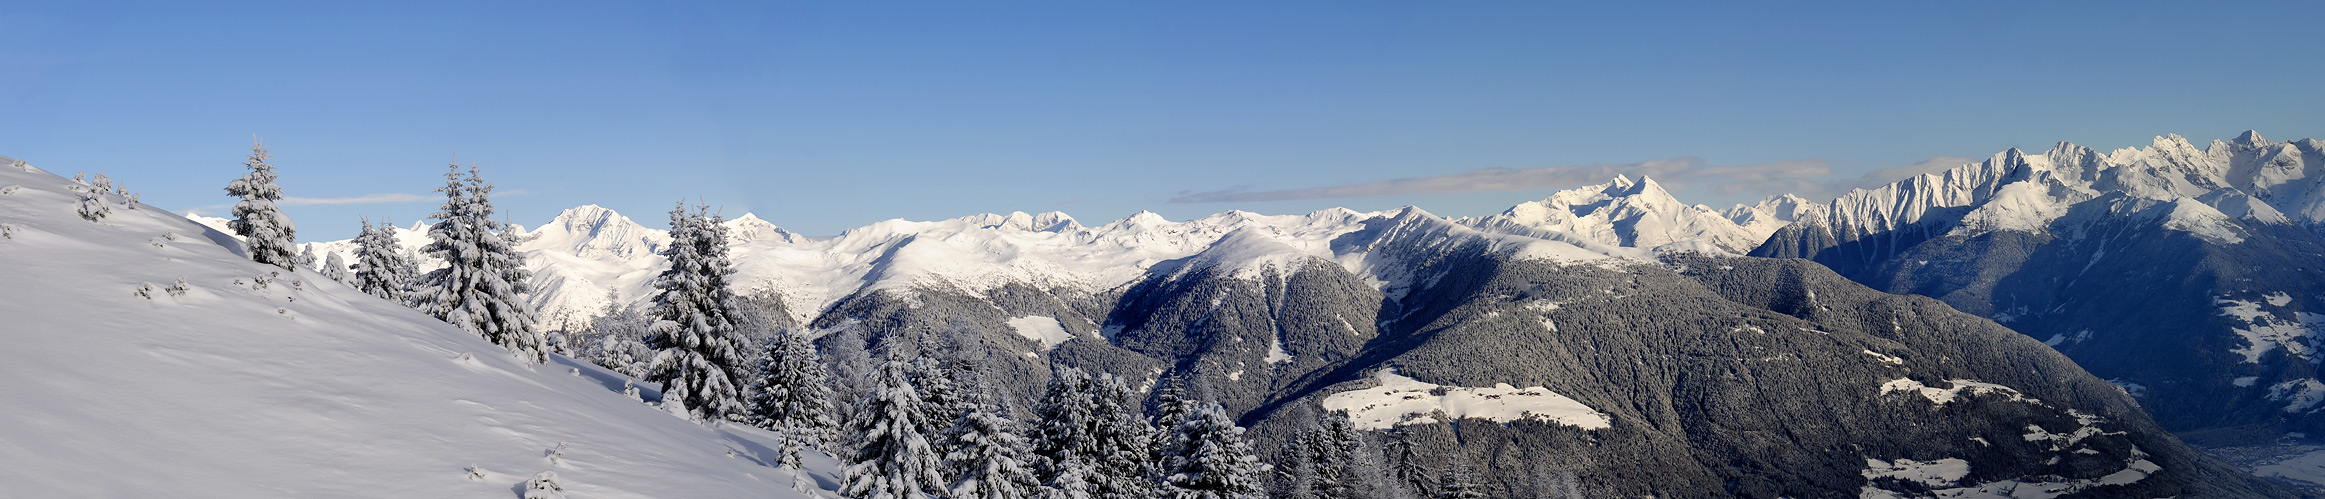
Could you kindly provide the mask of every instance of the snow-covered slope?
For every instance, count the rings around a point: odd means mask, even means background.
[[[1560,191],[1543,200],[1519,204],[1498,215],[1461,219],[1464,224],[1491,231],[1521,233],[1540,231],[1568,234],[1606,245],[1644,248],[1709,250],[1740,254],[1752,250],[1780,225],[1760,221],[1798,215],[1777,204],[1781,199],[1773,199],[1759,207],[1738,206],[1727,215],[1703,205],[1685,205],[1647,177],[1634,181],[1620,175],[1608,183]]]
[[[95,223],[77,216],[79,183],[27,167],[0,166],[0,297],[0,397],[0,497],[516,497],[538,473],[552,471],[570,497],[793,497],[790,473],[765,465],[773,456],[764,433],[698,426],[625,397],[607,386],[607,373],[563,363],[531,365],[472,335],[397,305],[377,300],[310,272],[289,273],[246,260],[233,237],[151,206],[127,206],[108,194],[111,215]],[[829,462],[812,467],[829,484]]]

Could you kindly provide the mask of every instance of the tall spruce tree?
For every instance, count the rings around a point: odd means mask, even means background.
[[[1109,373],[1101,373],[1093,383],[1095,407],[1092,414],[1096,425],[1091,434],[1099,440],[1099,454],[1098,497],[1110,499],[1128,499],[1153,497],[1158,479],[1159,466],[1154,462],[1151,448],[1156,430],[1149,425],[1138,405],[1132,402],[1133,392],[1125,382]]]
[[[1395,457],[1389,474],[1392,481],[1410,491],[1412,495],[1419,497],[1434,497],[1436,474],[1428,469],[1422,461],[1411,441],[1405,435],[1399,434],[1391,444],[1391,452]]]
[[[975,408],[961,415],[947,432],[952,446],[946,457],[947,466],[955,472],[950,492],[954,499],[1015,499],[1031,497],[1041,488],[1028,459],[1027,440],[1019,434],[1017,421],[1009,415],[1011,410],[1004,398],[998,396],[979,378],[976,383]]]
[[[392,225],[375,226],[366,219],[356,241],[357,246],[353,277],[355,287],[370,295],[399,303],[410,305],[409,292],[414,276],[408,273],[410,265],[407,256],[395,237]]]
[[[737,298],[728,285],[733,271],[728,255],[725,227],[703,207],[690,212],[683,203],[671,211],[671,242],[662,253],[670,265],[651,283],[657,292],[648,315],[656,319],[645,342],[658,351],[646,380],[662,384],[665,403],[678,402],[695,417],[708,421],[746,418],[747,412],[743,398],[744,381],[750,356],[740,326]]]
[[[270,156],[263,144],[254,140],[252,151],[244,164],[249,171],[242,177],[231,182],[224,189],[230,195],[242,198],[231,211],[235,218],[228,222],[228,228],[239,236],[243,236],[250,257],[255,261],[291,270],[301,266],[295,248],[295,225],[275,204],[283,198],[283,191],[276,183],[277,175],[273,166],[266,161]]]
[[[1095,412],[1098,404],[1093,380],[1080,369],[1060,366],[1054,369],[1046,391],[1036,411],[1039,425],[1034,440],[1034,452],[1041,460],[1040,479],[1050,490],[1049,497],[1087,498],[1096,496],[1100,462],[1103,458],[1097,431],[1098,422]]]
[[[533,363],[547,362],[544,334],[536,330],[534,315],[524,296],[529,292],[530,272],[524,268],[522,256],[515,250],[513,236],[502,222],[490,218],[495,213],[488,196],[493,186],[484,182],[473,165],[464,180],[456,164],[446,174],[447,184],[435,191],[445,193],[446,201],[432,217],[438,221],[428,229],[432,241],[421,249],[425,254],[443,261],[446,267],[423,275],[415,291],[420,310],[502,346]]]
[[[1151,444],[1152,463],[1166,463],[1169,458],[1179,453],[1185,442],[1184,436],[1177,432],[1178,427],[1200,407],[1195,394],[1191,393],[1187,386],[1194,378],[1190,376],[1169,376],[1158,382],[1159,386],[1152,397],[1153,414],[1152,425],[1157,430],[1155,439]]]
[[[802,447],[828,451],[839,425],[834,415],[833,395],[823,363],[804,329],[792,328],[781,332],[773,339],[756,384],[752,412],[754,423],[782,434]]]
[[[1180,499],[1256,499],[1264,496],[1266,488],[1264,482],[1268,467],[1253,454],[1250,442],[1244,438],[1245,429],[1237,426],[1217,403],[1205,403],[1185,420],[1173,432],[1184,436],[1186,442],[1180,453],[1165,464],[1168,474],[1166,478],[1169,496]]]
[[[1355,430],[1343,411],[1319,412],[1313,423],[1304,430],[1293,449],[1310,469],[1312,474],[1311,489],[1317,498],[1343,499],[1357,497],[1360,490],[1353,482],[1350,467],[1358,459],[1359,441],[1363,437]]]
[[[889,349],[871,394],[857,404],[863,407],[849,426],[855,437],[851,445],[856,451],[845,474],[841,496],[859,499],[921,499],[943,494],[944,481],[941,475],[938,455],[920,431],[923,425],[922,401],[911,382],[909,363],[899,349]]]

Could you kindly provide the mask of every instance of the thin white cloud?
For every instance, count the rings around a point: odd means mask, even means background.
[[[1254,191],[1245,186],[1209,191],[1181,191],[1169,203],[1255,202],[1398,195],[1486,192],[1560,188],[1603,183],[1618,175],[1651,177],[1669,189],[1677,191],[1704,190],[1721,196],[1748,195],[1755,197],[1789,193],[1822,202],[1855,189],[1876,187],[1923,173],[1940,172],[1975,160],[1955,157],[1937,157],[1909,166],[1877,170],[1853,178],[1836,178],[1825,161],[1810,159],[1743,165],[1710,165],[1698,158],[1682,157],[1627,164],[1595,164],[1513,169],[1504,168],[1478,169],[1440,176],[1405,178],[1308,188]]]
[[[289,206],[308,205],[335,205],[358,204],[395,203],[423,201],[437,199],[437,196],[403,193],[385,193],[350,197],[334,198],[285,197],[276,204]]]
[[[1628,164],[1594,164],[1515,169],[1501,168],[1471,170],[1444,176],[1418,177],[1310,188],[1256,191],[1240,188],[1200,192],[1182,192],[1169,201],[1175,203],[1243,202],[1397,195],[1509,191],[1564,187],[1602,183],[1617,175],[1649,176],[1672,189],[1684,189],[1697,185],[1715,185],[1722,192],[1741,192],[1791,186],[1831,175],[1830,168],[1820,160],[1801,160],[1749,165],[1708,165],[1699,158],[1682,157]]]

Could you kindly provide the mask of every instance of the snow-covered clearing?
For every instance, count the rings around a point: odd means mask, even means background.
[[[771,438],[760,431],[701,426],[624,397],[604,372],[558,361],[534,366],[469,333],[307,272],[286,272],[239,257],[234,238],[152,206],[117,206],[98,223],[76,216],[75,182],[42,172],[0,167],[0,184],[23,187],[0,201],[0,222],[13,227],[0,249],[0,375],[0,398],[10,402],[0,413],[0,497],[513,497],[536,475],[549,470],[570,497],[793,497],[790,473],[767,465],[776,458]],[[832,484],[830,460],[809,456],[819,483]]]
[[[1326,410],[1345,410],[1357,428],[1383,430],[1403,425],[1440,422],[1439,415],[1454,419],[1473,418],[1505,423],[1522,419],[1533,419],[1589,429],[1611,428],[1611,421],[1606,415],[1543,387],[1514,388],[1506,383],[1487,388],[1440,386],[1397,374],[1393,369],[1381,369],[1375,376],[1379,384],[1375,387],[1341,392],[1326,397],[1321,404]]]
[[[1073,338],[1072,334],[1064,329],[1061,323],[1056,318],[1045,316],[1029,316],[1013,318],[1007,321],[1017,335],[1040,343],[1042,351],[1046,351]]]
[[[1914,380],[1901,378],[1887,382],[1880,386],[1880,393],[1903,392],[1917,393],[1936,405],[1942,406],[1955,400],[1966,390],[1972,395],[1999,394],[2013,401],[2022,401],[2039,404],[2039,400],[2024,397],[2015,389],[2002,385],[1962,379],[1954,379],[1946,381],[1953,386],[1946,388],[1934,388]]]

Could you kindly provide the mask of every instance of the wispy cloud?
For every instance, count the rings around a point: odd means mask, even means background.
[[[1397,195],[1510,191],[1565,187],[1602,183],[1617,175],[1650,176],[1673,189],[1684,189],[1697,184],[1720,185],[1719,190],[1739,192],[1780,185],[1791,185],[1831,175],[1830,168],[1820,160],[1802,160],[1749,165],[1710,165],[1698,158],[1683,157],[1626,164],[1594,164],[1515,169],[1501,168],[1471,170],[1444,176],[1416,177],[1310,188],[1254,191],[1241,187],[1222,190],[1180,193],[1169,201],[1175,203],[1243,202]]]
[[[289,206],[308,205],[334,205],[414,202],[438,199],[438,196],[403,193],[385,193],[350,197],[327,198],[285,197],[276,204]]]
[[[1174,203],[1256,202],[1376,196],[1510,191],[1570,187],[1603,183],[1617,175],[1651,177],[1670,190],[1682,191],[1704,190],[1721,196],[1746,195],[1761,196],[1790,193],[1817,200],[1829,199],[1854,189],[1875,187],[1918,174],[1936,172],[1973,161],[1965,158],[1938,157],[1910,166],[1878,170],[1853,178],[1835,178],[1827,162],[1811,159],[1740,165],[1712,165],[1692,156],[1624,164],[1594,164],[1512,169],[1504,168],[1476,169],[1443,176],[1415,177],[1297,189],[1252,190],[1247,186],[1208,191],[1182,191],[1168,201]]]

